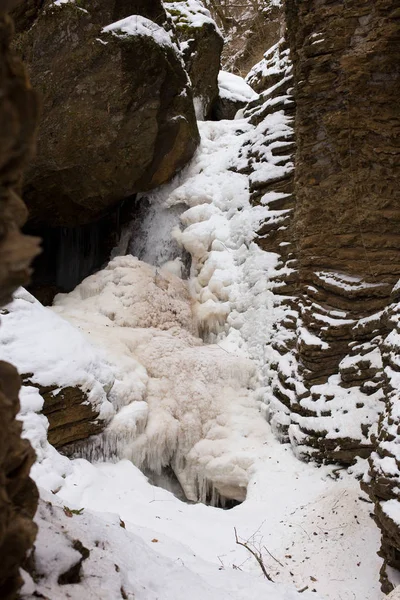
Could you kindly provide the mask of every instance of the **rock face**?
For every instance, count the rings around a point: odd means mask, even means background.
[[[295,150],[294,186],[290,179],[272,182],[269,190],[289,194],[273,201],[271,207],[280,209],[265,224],[266,248],[279,252],[284,267],[281,288],[274,288],[286,312],[276,322],[277,335],[270,357],[273,372],[269,382],[272,399],[268,406],[269,419],[277,434],[291,444],[300,458],[350,465],[359,456],[370,457],[370,474],[364,483],[375,503],[376,520],[382,532],[382,580],[384,592],[392,589],[391,568],[400,569],[400,519],[394,509],[398,504],[398,440],[399,304],[398,287],[393,288],[400,276],[400,212],[398,200],[399,148],[394,134],[399,122],[397,99],[400,91],[400,81],[395,49],[398,38],[398,7],[392,0],[338,2],[286,0],[286,12],[289,44],[294,68],[295,144],[286,148]],[[276,98],[269,111],[285,105],[281,59],[277,57],[275,75],[264,83],[261,76],[248,80],[255,90],[267,83]]]
[[[265,49],[271,47],[284,35],[285,27],[283,0],[262,0],[258,2],[236,3],[232,1],[230,9],[224,6],[228,18],[223,20],[218,3],[206,0],[206,4],[210,7],[218,24],[223,30],[226,40],[222,55],[222,62],[224,69],[244,77],[255,64],[262,59]]]
[[[272,388],[278,399],[272,409],[274,426],[291,440],[301,457],[351,464],[356,455],[368,456],[372,448],[370,436],[383,405],[381,343],[387,329],[381,313],[388,303],[391,290],[400,273],[398,228],[400,215],[395,198],[396,180],[395,163],[398,150],[392,128],[397,118],[398,73],[393,48],[397,29],[394,3],[384,1],[372,4],[354,1],[347,4],[346,10],[340,2],[288,2],[287,7],[288,35],[294,67],[296,111],[296,144],[295,193],[296,203],[292,224],[296,263],[292,265],[298,276],[290,319],[281,324],[284,342],[279,349],[278,376]]]
[[[161,2],[101,0],[56,5],[48,0],[42,3],[32,26],[25,20],[18,20],[20,33],[15,44],[27,63],[33,85],[43,94],[43,108],[38,140],[38,152],[25,177],[24,197],[29,209],[31,223],[42,223],[53,226],[71,226],[93,222],[114,205],[135,193],[156,187],[170,179],[193,155],[199,140],[190,86],[171,36],[161,25],[169,26]],[[105,27],[132,15],[136,15],[112,28]]]
[[[77,386],[66,386],[59,388],[55,385],[51,386],[44,386],[33,383],[30,379],[29,375],[22,375],[23,383],[26,385],[36,387],[44,401],[42,412],[48,420],[49,424],[48,434],[47,438],[49,443],[56,448],[59,449],[70,444],[74,444],[83,440],[87,440],[91,435],[95,435],[101,433],[105,426],[104,420],[98,418],[100,413],[95,410],[93,406],[88,399],[88,394]]]
[[[397,585],[396,576],[393,580],[393,569],[400,571],[400,519],[398,513],[398,508],[400,501],[400,458],[398,449],[400,440],[400,399],[398,375],[400,370],[400,287],[399,282],[394,288],[389,306],[384,312],[383,319],[390,332],[382,345],[382,354],[384,370],[385,409],[378,426],[378,435],[373,437],[374,450],[369,459],[370,469],[363,482],[362,486],[370,495],[375,504],[375,519],[382,532],[380,556],[384,559],[381,570],[381,576],[382,590],[387,594]]]
[[[33,521],[38,501],[38,494],[36,486],[29,476],[30,468],[34,460],[34,453],[28,441],[21,439],[21,425],[15,418],[19,408],[19,402],[18,395],[20,387],[20,378],[15,368],[10,364],[0,361],[0,415],[2,426],[2,432],[0,448],[0,594],[2,599],[11,600],[16,598],[17,591],[22,582],[19,573],[19,567],[24,560],[35,539],[37,527]]]
[[[0,224],[0,306],[7,302],[16,287],[27,282],[30,270],[29,265],[34,255],[38,252],[36,240],[22,235],[19,229],[26,219],[26,210],[19,196],[19,183],[23,168],[31,155],[37,115],[37,102],[20,62],[9,49],[13,28],[11,20],[4,12],[11,7],[11,3],[2,1],[0,7]],[[21,438],[21,424],[14,419],[19,409],[18,393],[20,386],[19,376],[15,368],[4,362],[0,362],[0,420],[2,428],[0,442],[0,597],[5,600],[15,599],[21,583],[19,568],[35,539],[36,527],[32,520],[36,510],[38,497],[36,487],[29,476],[30,467],[34,461],[34,453],[29,443]]]
[[[166,8],[174,23],[183,53],[183,57],[192,85],[197,116],[201,119],[208,117],[218,96],[218,75],[220,68],[221,55],[223,48],[223,38],[209,12],[199,0],[185,0],[174,2],[165,2]]]

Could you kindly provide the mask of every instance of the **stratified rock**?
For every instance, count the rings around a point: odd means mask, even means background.
[[[2,1],[0,5],[0,306],[9,300],[16,287],[28,281],[30,271],[29,264],[38,251],[36,240],[22,235],[19,229],[25,221],[27,212],[18,194],[22,171],[32,153],[37,111],[36,97],[30,86],[21,63],[9,49],[13,28],[11,19],[3,13],[14,3]],[[21,438],[21,425],[15,418],[19,408],[18,394],[20,386],[20,379],[15,368],[4,362],[0,362],[0,419],[1,425],[0,448],[0,597],[5,600],[14,600],[21,584],[19,569],[35,539],[36,527],[33,520],[38,498],[36,487],[29,476],[30,467],[34,461],[34,453],[29,443]]]
[[[381,531],[381,548],[379,554],[384,559],[380,573],[382,589],[385,593],[392,591],[398,578],[398,574],[393,578],[393,569],[400,572],[400,455],[399,451],[400,439],[400,398],[399,387],[400,353],[400,285],[396,284],[392,294],[392,302],[385,312],[383,317],[390,331],[382,345],[382,355],[384,367],[385,410],[379,422],[378,433],[373,439],[374,450],[369,460],[370,469],[368,475],[364,478],[363,487],[369,494],[375,505],[375,520]]]
[[[153,3],[101,0],[57,4],[47,0],[42,5],[32,26],[19,35],[16,44],[28,65],[33,85],[43,94],[43,108],[38,140],[38,152],[25,177],[24,197],[29,209],[31,222],[53,225],[76,225],[94,221],[115,204],[137,192],[157,187],[175,175],[193,155],[199,140],[190,85],[175,45],[169,33],[151,18],[164,25],[166,17],[160,2]],[[120,19],[120,24],[106,28]]]
[[[167,10],[173,20],[183,53],[184,62],[192,84],[197,118],[203,119],[208,117],[218,96],[218,84],[217,80],[220,67],[221,55],[224,43],[223,38],[209,12],[200,0],[192,0],[172,1],[166,0],[165,5]]]
[[[23,383],[29,386],[36,387],[44,401],[42,412],[48,420],[49,426],[47,439],[50,444],[58,449],[87,439],[92,435],[99,434],[105,427],[104,419],[99,419],[99,412],[88,399],[88,394],[79,387],[69,386],[60,387],[54,386],[43,386],[32,382],[29,376],[22,375]]]
[[[398,29],[395,2],[383,0],[373,3],[356,0],[347,3],[288,0],[286,7],[289,43],[294,66],[294,95],[296,103],[295,211],[293,217],[292,239],[295,243],[297,282],[291,302],[292,314],[281,325],[276,362],[277,376],[273,391],[272,421],[282,437],[290,440],[301,458],[349,464],[358,456],[368,456],[372,448],[371,436],[384,405],[382,341],[388,330],[382,311],[388,304],[392,286],[400,274],[399,212],[396,198],[398,145],[393,129],[399,118],[397,102],[399,87],[398,68],[394,50]],[[279,82],[274,81],[271,88],[278,94]]]

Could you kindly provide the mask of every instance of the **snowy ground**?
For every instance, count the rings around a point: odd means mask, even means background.
[[[277,443],[260,411],[266,351],[274,332],[273,325],[282,309],[276,305],[269,281],[276,266],[276,255],[263,253],[253,240],[267,208],[250,206],[247,177],[234,169],[241,145],[258,134],[273,137],[285,124],[285,116],[274,114],[261,134],[245,120],[201,124],[202,145],[195,159],[176,180],[151,196],[150,201],[161,210],[180,205],[173,237],[193,256],[189,281],[181,280],[179,257],[159,269],[127,256],[115,259],[107,268],[84,281],[73,293],[57,298],[54,309],[44,309],[24,293],[7,309],[0,332],[0,352],[25,372],[34,372],[49,384],[67,385],[70,373],[81,375],[76,366],[77,347],[81,347],[89,379],[80,383],[97,392],[92,401],[104,409],[111,424],[92,449],[98,458],[111,450],[123,461],[90,463],[83,459],[70,460],[59,455],[46,441],[46,419],[40,414],[41,400],[38,389],[28,386],[23,389],[21,419],[39,457],[32,474],[42,487],[42,503],[37,518],[40,529],[35,556],[39,577],[35,583],[27,577],[24,599],[39,593],[54,600],[65,598],[159,600],[261,600],[379,600],[379,534],[370,516],[371,507],[353,475],[342,472],[335,481],[332,469],[299,462],[289,446]],[[247,500],[229,511],[198,503],[186,504],[161,487],[153,487],[128,458],[140,466],[156,470],[170,463],[188,497],[205,499],[204,481],[223,496],[240,499],[247,485]],[[77,540],[90,551],[82,559],[82,582],[59,584],[58,577],[83,555]],[[55,346],[64,351],[61,374],[48,366],[58,359],[47,332],[61,331],[63,339],[54,340]],[[250,551],[235,543],[235,528],[239,539],[260,554],[273,584],[265,579]],[[280,168],[271,160],[263,164],[268,173]]]
[[[180,501],[167,491],[150,485],[142,474],[127,460],[113,465],[105,463],[93,465],[83,460],[73,461],[71,474],[67,476],[64,487],[57,495],[67,507],[79,509],[84,507],[99,512],[116,512],[125,523],[127,530],[133,532],[160,555],[186,567],[207,580],[216,576],[219,568],[232,575],[231,569],[252,573],[253,578],[246,583],[247,591],[246,599],[258,598],[258,586],[263,578],[259,566],[247,550],[236,545],[234,531],[235,527],[241,540],[249,540],[250,547],[261,551],[267,571],[274,581],[292,584],[298,591],[307,587],[313,597],[328,600],[377,600],[381,598],[378,582],[379,560],[375,553],[378,548],[379,536],[370,516],[371,506],[359,489],[358,483],[348,474],[336,482],[329,477],[329,469],[300,463],[293,455],[288,445],[280,445],[271,435],[267,441],[269,457],[250,482],[247,501],[231,510],[223,510],[200,504],[187,504]],[[277,591],[276,599],[291,598],[281,591]],[[161,595],[160,600],[169,597]]]

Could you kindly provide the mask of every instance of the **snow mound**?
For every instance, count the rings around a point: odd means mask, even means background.
[[[176,52],[176,48],[172,41],[168,32],[164,29],[152,21],[140,15],[133,15],[113,23],[103,28],[101,33],[110,33],[115,36],[124,39],[132,36],[149,37],[153,38],[158,45],[172,48]]]
[[[199,28],[206,24],[210,24],[216,27],[216,24],[209,11],[200,0],[182,0],[173,2],[169,1],[165,3],[165,9],[171,17],[174,23],[183,24],[192,27]]]
[[[219,94],[221,98],[241,102],[248,102],[256,99],[258,95],[246,82],[242,77],[225,71],[220,71],[218,76]]]

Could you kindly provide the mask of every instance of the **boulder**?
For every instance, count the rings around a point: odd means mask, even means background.
[[[197,117],[201,120],[208,117],[218,96],[218,75],[220,68],[220,63],[224,40],[215,22],[200,0],[167,1],[165,3],[167,11],[172,18],[183,53],[183,57],[192,85]]]
[[[38,152],[25,177],[24,197],[29,209],[31,223],[42,223],[52,226],[71,226],[93,222],[122,200],[138,192],[157,187],[172,178],[192,157],[199,140],[190,84],[172,37],[160,24],[169,26],[160,2],[153,3],[101,0],[58,4],[46,0],[38,12],[33,26],[20,32],[15,44],[27,62],[33,84],[42,93],[43,107],[38,139]]]

